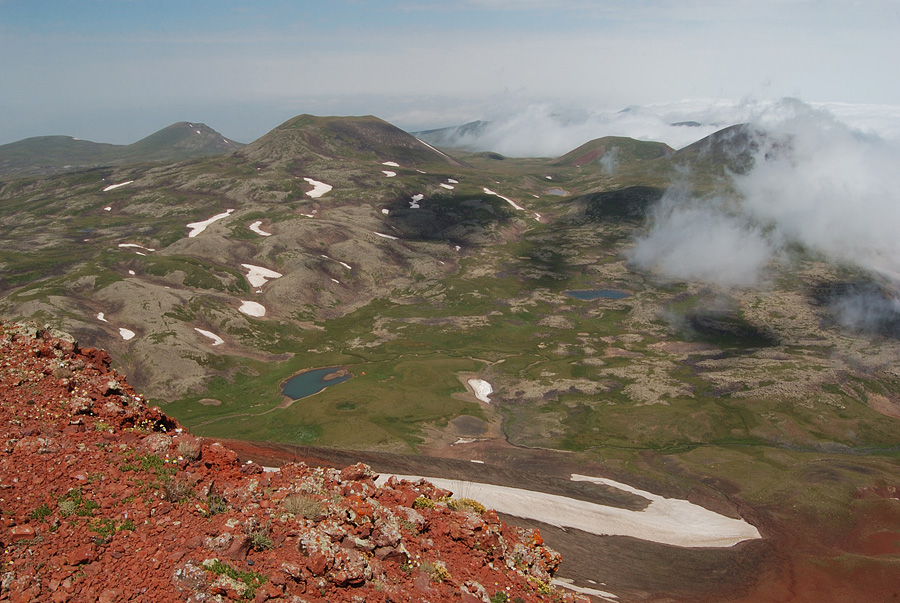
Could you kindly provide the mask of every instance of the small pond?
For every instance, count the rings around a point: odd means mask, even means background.
[[[298,374],[285,381],[282,385],[282,391],[284,395],[296,400],[318,393],[328,387],[344,382],[352,377],[350,371],[342,367],[328,367],[309,370]]]
[[[609,299],[622,299],[630,296],[630,294],[624,291],[607,289],[593,289],[589,290],[572,290],[564,291],[563,293],[571,297],[582,300]]]

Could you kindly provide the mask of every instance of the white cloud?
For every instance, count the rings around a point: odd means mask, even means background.
[[[700,281],[727,287],[744,287],[756,285],[760,280],[766,265],[774,258],[775,248],[771,239],[746,217],[728,210],[726,201],[720,198],[708,199],[694,199],[685,191],[672,189],[659,201],[650,218],[651,228],[647,235],[639,238],[627,258],[638,268],[659,273],[671,279],[683,281]]]
[[[639,239],[630,257],[636,266],[679,280],[697,280],[725,286],[751,286],[757,283],[768,263],[778,260],[798,246],[839,266],[854,266],[900,284],[900,192],[896,185],[896,171],[900,161],[900,144],[852,129],[827,112],[792,99],[764,106],[751,121],[766,131],[753,139],[759,144],[751,171],[732,177],[738,196],[732,199],[696,197],[670,190],[653,212],[648,233]]]

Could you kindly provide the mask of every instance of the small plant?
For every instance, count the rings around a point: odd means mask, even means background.
[[[31,512],[29,516],[31,519],[43,521],[47,517],[52,514],[52,509],[45,503],[36,508]]]
[[[273,548],[274,542],[270,535],[270,525],[267,524],[250,530],[249,533],[251,547],[257,551],[267,550]]]
[[[268,579],[265,575],[254,572],[240,572],[215,558],[210,560],[205,560],[202,564],[205,569],[217,575],[225,575],[244,584],[248,588],[241,597],[244,599],[253,599],[255,595],[256,589],[263,585]]]
[[[221,495],[211,491],[207,497],[207,505],[209,514],[213,515],[226,512],[228,508],[226,499]]]
[[[298,515],[308,519],[314,519],[322,515],[324,510],[322,502],[311,496],[303,494],[295,493],[285,497],[283,504],[285,511],[294,515]]]
[[[490,603],[508,603],[510,597],[505,593],[501,591],[497,591],[494,595],[490,597]]]
[[[479,502],[470,498],[461,498],[459,499],[451,499],[448,503],[449,507],[454,510],[469,511],[473,511],[479,514],[482,514],[486,512],[486,507]]]
[[[163,484],[163,499],[172,503],[178,503],[191,497],[193,493],[193,489],[191,485],[187,480],[179,478],[180,479],[167,479]]]
[[[61,517],[68,517],[75,513],[75,512],[78,507],[77,503],[71,500],[61,500],[59,503],[59,509]]]
[[[95,544],[101,545],[109,542],[117,530],[116,522],[112,519],[104,518],[91,523],[90,530],[94,532],[98,535],[94,540]]]
[[[432,500],[424,496],[420,496],[414,501],[413,506],[415,508],[420,509],[424,508],[431,509],[435,508],[435,502]]]
[[[192,462],[200,458],[200,454],[201,450],[199,445],[194,442],[183,441],[178,444],[177,451],[178,455],[188,461]]]
[[[425,561],[420,564],[419,569],[429,575],[434,582],[443,582],[450,579],[451,576],[444,563],[440,561],[431,562]]]
[[[59,504],[60,514],[64,517],[75,515],[87,517],[92,516],[95,509],[100,508],[97,502],[84,498],[80,488],[77,488],[69,491],[59,499]]]
[[[528,576],[527,579],[530,584],[541,594],[550,594],[552,591],[551,586],[542,580],[533,576]]]

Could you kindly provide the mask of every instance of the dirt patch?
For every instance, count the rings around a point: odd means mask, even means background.
[[[876,411],[889,417],[900,418],[900,403],[890,399],[884,395],[869,393],[868,396],[868,403],[869,407]]]
[[[198,401],[199,404],[206,406],[220,406],[223,402],[221,400],[210,398],[203,398]]]

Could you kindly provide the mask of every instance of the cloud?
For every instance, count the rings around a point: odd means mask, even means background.
[[[625,136],[643,140],[663,141],[677,149],[716,131],[721,125],[708,123],[699,127],[673,126],[665,113],[635,106],[626,110],[584,108],[576,103],[565,105],[557,103],[522,103],[517,106],[513,98],[494,99],[485,113],[486,126],[476,131],[465,131],[449,139],[447,144],[475,150],[489,150],[513,157],[555,157],[560,156],[595,138],[606,136]]]
[[[777,246],[771,236],[767,236],[758,226],[744,215],[730,211],[728,201],[720,197],[704,199],[692,198],[689,191],[675,188],[668,191],[655,207],[650,217],[651,228],[648,234],[637,239],[636,245],[628,254],[629,261],[635,266],[679,281],[699,281],[727,287],[746,287],[756,285],[761,279],[765,267],[776,255]]]
[[[735,183],[743,198],[743,209],[754,219],[774,227],[787,239],[825,256],[836,264],[850,264],[871,271],[900,275],[900,194],[897,187],[897,168],[900,164],[900,147],[875,136],[854,131],[825,111],[795,102],[783,106],[782,119],[766,128],[769,133],[758,150],[754,169],[745,175],[735,178]]]
[[[638,239],[630,257],[634,265],[670,279],[700,281],[727,287],[750,287],[763,280],[767,267],[790,257],[798,251],[825,259],[836,266],[857,268],[878,276],[879,280],[900,283],[900,191],[896,184],[896,172],[900,162],[900,144],[849,127],[826,110],[788,99],[761,107],[749,121],[756,127],[744,150],[753,148],[754,166],[746,173],[732,176],[736,194],[732,197],[698,198],[678,188],[668,191],[651,215],[647,233]],[[871,323],[875,314],[899,307],[891,295],[862,304],[856,295],[836,305],[845,323]]]

